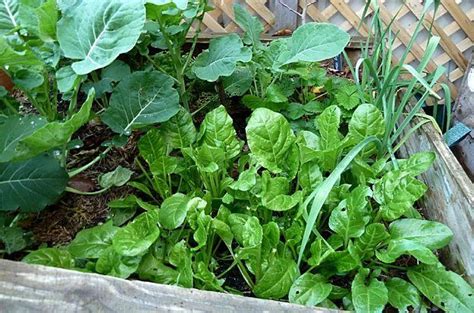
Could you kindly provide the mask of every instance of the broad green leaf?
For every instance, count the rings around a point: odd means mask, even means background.
[[[341,53],[349,41],[350,37],[348,34],[335,25],[326,23],[306,23],[305,25],[298,27],[291,37],[285,41],[286,45],[286,49],[280,56],[278,61],[284,65],[292,63],[302,62],[316,62],[331,58]]]
[[[193,236],[194,241],[197,243],[197,246],[193,247],[192,250],[196,251],[200,249],[205,246],[206,246],[210,228],[211,228],[212,218],[203,211],[203,207],[205,202],[201,202],[204,200],[198,198],[194,198],[196,199],[194,207],[197,208],[198,206],[201,210],[198,214],[194,224],[190,220],[191,227],[194,231]],[[194,209],[189,209],[192,210]]]
[[[116,233],[120,229],[112,224],[112,220],[106,223],[89,229],[85,229],[81,231],[77,234],[75,238],[68,246],[67,250],[76,258],[99,258],[104,252],[107,248],[111,247],[112,243],[112,239]]]
[[[21,69],[14,72],[12,76],[13,81],[16,87],[25,90],[31,90],[42,85],[44,81],[44,77],[40,70]]]
[[[92,104],[95,95],[94,90],[90,90],[86,100],[79,111],[71,116],[68,120],[61,122],[56,121],[45,124],[43,127],[37,129],[29,135],[21,139],[16,149],[16,159],[26,159],[47,151],[53,148],[60,147],[69,142],[71,137],[78,129],[89,121]]]
[[[200,127],[200,131],[198,137],[200,138],[200,142],[204,143],[211,147],[218,147],[225,151],[227,160],[235,157],[239,154],[243,144],[240,140],[237,139],[237,134],[234,128],[232,119],[226,111],[224,106],[221,105],[207,114],[206,115],[204,120]]]
[[[227,247],[231,247],[231,246],[233,239],[233,235],[230,227],[224,222],[217,219],[213,219],[212,222],[212,227],[217,234],[227,246]]]
[[[244,31],[243,42],[248,45],[252,45],[255,47],[261,47],[260,36],[263,31],[264,31],[264,27],[257,17],[252,15],[238,4],[234,4],[234,13],[236,22]]]
[[[253,75],[250,69],[246,67],[237,67],[233,74],[227,77],[222,77],[222,82],[225,92],[230,96],[242,96],[250,89],[253,79]]]
[[[197,263],[197,269],[195,273],[194,274],[195,278],[199,280],[203,283],[202,289],[207,290],[211,290],[224,292],[225,291],[222,287],[225,281],[224,279],[217,279],[216,275],[207,268],[205,263],[201,261]]]
[[[256,296],[260,298],[268,298],[279,299],[285,297],[288,293],[293,283],[300,273],[296,264],[293,260],[280,258],[275,258],[268,266],[261,278],[254,287],[253,291]]]
[[[61,68],[57,71],[55,75],[59,91],[64,93],[69,91],[73,89],[76,80],[78,76],[73,70],[71,66],[66,66]]]
[[[146,160],[149,165],[151,164],[160,158],[167,155],[168,151],[167,147],[164,141],[164,139],[162,134],[157,128],[153,128],[148,131],[145,135],[140,138],[138,145],[139,151],[141,156]]]
[[[324,110],[316,119],[316,125],[318,129],[320,136],[320,142],[321,150],[325,150],[334,148],[338,146],[340,139],[339,128],[341,121],[341,110],[336,105],[332,105]]]
[[[261,245],[263,238],[263,229],[257,217],[253,216],[248,219],[242,227],[242,245],[245,247],[253,247]]]
[[[257,181],[256,177],[257,175],[257,171],[255,167],[251,167],[247,170],[245,170],[240,173],[238,178],[237,181],[233,182],[229,187],[234,190],[244,191],[248,191],[252,189],[255,185]]]
[[[179,109],[179,97],[177,91],[173,88],[174,82],[170,76],[154,71],[150,72],[135,72],[120,82],[114,90],[111,97],[109,106],[102,116],[102,120],[114,131],[118,133],[128,135],[135,128],[167,121],[177,113]]]
[[[419,152],[411,155],[409,159],[405,160],[400,160],[400,169],[404,171],[409,172],[412,176],[416,176],[424,172],[429,169],[436,158],[435,153],[431,152]]]
[[[43,66],[43,62],[29,49],[21,51],[17,51],[12,48],[8,43],[6,39],[0,36],[0,66],[3,67],[7,66],[11,67],[16,66],[26,66],[30,67],[37,66]]]
[[[373,254],[374,250],[377,246],[379,244],[390,236],[386,229],[384,225],[379,223],[368,224],[364,232],[355,242],[353,248],[358,257],[362,259],[368,254]]]
[[[164,200],[161,206],[160,211],[160,216],[159,221],[161,226],[167,229],[172,230],[182,225],[186,217],[186,215],[189,209],[188,204],[190,199],[185,194],[177,193]]]
[[[314,189],[317,185],[323,181],[323,177],[320,168],[316,162],[307,162],[302,164],[299,170],[298,175],[298,182],[302,189],[307,193]]]
[[[394,277],[384,283],[388,291],[388,301],[392,306],[396,308],[401,312],[408,312],[408,308],[410,306],[416,310],[421,306],[421,299],[418,290],[411,284],[404,280],[400,278]]]
[[[108,189],[115,186],[115,187],[119,187],[125,185],[130,179],[133,174],[134,173],[130,170],[119,165],[115,170],[111,172],[105,173],[99,176],[98,181],[100,186],[105,189]]]
[[[24,138],[29,136],[36,130],[44,126],[47,122],[45,118],[33,115],[28,115],[24,116],[8,116],[0,125],[0,152],[0,162],[6,162],[10,160],[14,157],[17,144]]]
[[[223,76],[229,76],[234,72],[238,62],[250,62],[252,54],[249,48],[243,46],[243,44],[240,38],[237,34],[231,34],[229,35],[223,36],[210,40],[209,49],[201,53],[196,59],[192,68],[193,71],[198,78],[212,82]]]
[[[55,158],[44,155],[39,156],[25,161],[0,163],[0,210],[7,211],[12,211],[20,208],[21,211],[30,212],[38,211],[42,209],[47,205],[55,203],[65,189],[69,177],[67,173]]]
[[[292,131],[288,122],[282,115],[265,108],[258,108],[253,112],[247,125],[246,130],[248,140],[248,144],[252,154],[261,165],[273,173],[279,173],[283,172],[285,162],[287,162],[286,157],[291,147],[295,141],[295,136]]]
[[[121,54],[129,51],[135,46],[145,22],[145,8],[142,1],[118,0],[114,1],[100,0],[84,0],[69,8],[63,14],[57,25],[57,34],[61,49],[67,59],[80,60],[72,64],[73,70],[79,75],[84,75],[110,64]]]
[[[192,145],[195,142],[197,134],[196,129],[193,122],[191,114],[186,110],[180,106],[179,112],[168,121],[162,124],[160,129],[163,136],[168,145],[173,149],[188,147]]]
[[[367,137],[372,136],[380,137],[383,136],[385,129],[385,123],[382,114],[378,108],[371,104],[364,103],[360,105],[353,113],[350,121],[349,122],[349,130],[348,137],[353,143],[357,143]]]
[[[268,209],[274,211],[286,211],[291,209],[301,202],[302,198],[302,192],[297,192],[292,195],[288,195],[289,191],[289,180],[285,177],[271,177],[269,171],[264,171],[262,175],[261,184],[261,190],[262,204]]]
[[[169,262],[176,267],[179,274],[177,278],[176,284],[186,288],[192,288],[193,286],[192,256],[190,251],[183,240],[174,245],[171,249],[169,257]]]
[[[321,275],[317,274],[305,273],[295,280],[289,292],[289,299],[290,303],[295,303],[312,307],[320,303],[328,297],[332,289],[332,285]]]
[[[125,256],[136,256],[146,252],[149,247],[153,244],[160,235],[160,231],[157,225],[158,221],[158,211],[150,211],[141,214],[126,226],[117,231],[113,239],[113,246],[116,252]]]
[[[132,274],[136,272],[140,264],[142,257],[141,255],[133,256],[126,256],[122,255],[115,251],[113,247],[110,247],[105,250],[101,254],[96,263],[95,270],[99,273],[106,275],[122,278],[128,278]]]
[[[378,259],[385,263],[393,263],[398,258],[402,255],[411,255],[421,262],[428,264],[435,264],[439,262],[437,258],[432,251],[423,245],[415,241],[400,239],[396,240],[390,240],[386,249],[382,250],[376,251],[376,255]]]
[[[416,242],[432,250],[443,248],[451,241],[453,234],[451,230],[446,225],[433,221],[414,219],[401,219],[390,223],[389,230],[392,240],[397,240],[402,239]]]
[[[0,35],[4,35],[8,33],[20,25],[19,16],[19,12],[20,0],[2,0],[0,3]]]
[[[74,266],[74,260],[71,255],[67,250],[56,248],[44,248],[31,252],[21,260],[26,263],[57,267],[68,269],[72,269]]]
[[[144,256],[141,262],[137,271],[140,279],[152,281],[157,283],[168,284],[176,284],[178,280],[180,273],[176,270],[168,266],[163,264],[163,261],[156,258],[150,251],[149,253]]]
[[[2,242],[6,253],[9,254],[19,251],[27,247],[28,244],[26,240],[24,235],[25,231],[22,228],[14,226],[10,227],[6,226],[0,226],[0,242]]]
[[[375,183],[374,194],[374,198],[380,205],[380,209],[384,220],[391,221],[399,218],[412,208],[414,203],[423,196],[427,189],[427,187],[420,181],[409,175],[409,173],[398,170],[394,171],[390,171]]]
[[[347,86],[343,86],[336,92],[335,97],[337,101],[338,104],[347,110],[351,110],[355,108],[360,102],[359,94],[356,86],[354,85],[345,85]]]
[[[408,278],[423,294],[425,296],[438,307],[447,312],[466,313],[471,312],[474,307],[474,302],[473,289],[462,277],[455,273],[450,271],[447,271],[442,268],[434,266],[421,265],[417,267],[413,268],[408,271]]]
[[[388,301],[388,291],[383,282],[380,281],[375,278],[368,278],[369,270],[363,268],[355,277],[352,283],[352,301],[355,308],[355,311],[360,313],[371,312],[371,313],[382,312],[384,308]],[[369,283],[366,283],[367,278]]]
[[[38,20],[38,33],[40,38],[44,41],[48,42],[52,42],[56,41],[56,26],[58,19],[59,12],[57,7],[56,0],[48,0],[45,2],[34,11],[37,16]]]

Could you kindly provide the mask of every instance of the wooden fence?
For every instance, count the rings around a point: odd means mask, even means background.
[[[265,27],[267,34],[273,35],[284,28],[292,30],[302,23],[312,21],[333,23],[354,35],[367,36],[368,28],[366,23],[360,23],[363,12],[365,0],[242,0],[238,1],[226,0],[209,0],[210,4],[215,9],[205,15],[202,27],[203,34],[220,34],[240,31],[233,14],[233,3],[240,3],[261,20]],[[435,16],[430,12],[425,19],[424,25],[427,29],[434,17],[433,33],[441,38],[440,45],[433,59],[428,63],[427,70],[432,71],[441,65],[447,67],[447,73],[443,79],[449,84],[454,99],[457,95],[457,87],[461,81],[468,64],[469,54],[474,41],[474,0],[441,0],[441,5]],[[411,37],[417,22],[421,15],[422,5],[420,0],[379,0],[381,18],[385,24],[389,23],[396,14],[397,18],[392,27],[397,36],[395,56],[401,55]],[[424,31],[410,51],[408,62],[416,64],[423,56],[427,41],[427,32]]]

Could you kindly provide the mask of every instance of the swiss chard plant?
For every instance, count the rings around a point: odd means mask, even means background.
[[[291,302],[310,306],[341,307],[359,312],[380,312],[388,305],[401,310],[426,308],[429,301],[449,312],[468,312],[473,305],[472,288],[458,275],[445,269],[437,259],[436,250],[446,246],[452,238],[452,232],[442,224],[422,219],[414,204],[428,188],[415,177],[425,171],[435,159],[430,152],[418,153],[405,160],[399,160],[397,168],[386,160],[373,161],[385,130],[380,111],[374,105],[359,105],[350,120],[341,125],[340,109],[336,106],[326,108],[314,121],[317,131],[293,131],[284,115],[260,107],[251,114],[246,130],[248,149],[243,149],[243,143],[237,136],[230,117],[222,105],[208,113],[198,130],[185,109],[159,128],[151,128],[139,141],[140,163],[144,171],[142,177],[130,183],[140,193],[110,202],[111,218],[107,223],[80,232],[70,244],[64,247],[39,249],[26,256],[25,262],[89,271],[125,278],[135,275],[148,281],[226,292],[239,292],[225,281],[232,275],[238,275],[247,286],[243,289],[263,299],[287,299]]]

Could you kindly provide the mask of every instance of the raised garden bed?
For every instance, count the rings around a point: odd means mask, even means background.
[[[442,100],[433,88],[445,71],[440,67],[427,76],[423,74],[440,38],[429,37],[426,54],[417,67],[405,64],[407,52],[399,59],[391,58],[395,40],[382,25],[378,10],[374,10],[370,25],[374,39],[361,46],[360,61],[353,62],[344,50],[351,36],[332,24],[305,23],[288,37],[265,42],[259,39],[264,27],[238,4],[233,7],[236,22],[244,31],[243,35],[231,34],[210,39],[208,48],[198,45],[198,31],[187,45],[188,31],[203,20],[208,1],[150,1],[144,2],[87,0],[72,3],[49,1],[36,4],[1,4],[0,26],[5,35],[0,44],[4,53],[0,65],[14,81],[14,93],[1,89],[0,148],[0,229],[3,256],[31,265],[1,261],[5,268],[0,273],[0,304],[17,311],[29,310],[40,300],[46,309],[93,310],[129,311],[135,309],[259,310],[265,305],[271,311],[328,311],[340,309],[370,312],[438,309],[453,312],[470,312],[474,304],[472,288],[464,279],[472,280],[472,258],[464,232],[471,232],[472,191],[441,139],[428,124],[434,120],[420,111],[426,100]],[[439,250],[450,245],[443,259],[449,270],[439,260]],[[323,61],[339,56],[338,69]],[[339,69],[341,52],[348,63],[343,70]],[[92,272],[130,280],[101,278]],[[37,14],[37,24],[30,21],[27,12]],[[452,217],[462,213],[467,217],[461,222]],[[152,287],[136,279],[159,283]],[[412,38],[421,32],[421,20]],[[449,103],[449,88],[444,96]],[[237,295],[266,299],[242,298]]]

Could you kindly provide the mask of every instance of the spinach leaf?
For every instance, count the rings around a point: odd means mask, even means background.
[[[421,299],[418,290],[411,284],[404,280],[400,278],[394,277],[384,283],[388,291],[388,302],[394,307],[404,312],[408,312],[408,307],[411,306],[415,309],[418,309],[421,305]]]
[[[136,272],[139,266],[142,257],[141,255],[131,256],[126,256],[122,255],[116,251],[111,245],[110,247],[103,251],[98,259],[96,263],[95,270],[99,273],[103,274],[117,277],[122,278],[128,278],[132,274]]]
[[[44,248],[31,252],[22,259],[23,262],[31,264],[37,264],[41,265],[58,267],[68,269],[74,268],[74,260],[69,252],[65,250],[58,248]]]
[[[369,271],[368,269],[361,269],[354,279],[352,283],[352,299],[354,307],[356,312],[382,312],[385,306],[388,301],[388,291],[383,282],[380,281],[375,278],[368,277]]]
[[[11,227],[5,226],[0,226],[0,242],[3,242],[6,254],[11,254],[15,252],[20,251],[27,247],[28,243],[25,237],[25,232],[22,228],[15,226]]]
[[[332,290],[332,285],[326,281],[326,279],[321,275],[317,274],[305,273],[296,279],[290,289],[289,294],[289,300],[291,303],[295,303],[304,305],[312,307],[322,302],[328,297]]]
[[[457,274],[453,272],[444,270],[443,267],[422,265],[408,270],[408,277],[413,284],[431,301],[436,305],[445,311],[450,312],[472,312],[474,304],[473,288]]]
[[[83,230],[78,233],[75,238],[68,246],[67,250],[76,258],[99,258],[106,250],[112,246],[112,239],[119,229],[119,228],[113,225],[112,220],[102,225],[92,228]]]
[[[124,256],[136,256],[142,254],[147,251],[150,246],[159,238],[160,231],[157,225],[159,216],[158,211],[150,211],[143,213],[126,226],[117,231],[112,241],[115,251]]]
[[[249,147],[253,156],[255,157],[259,164],[275,174],[284,172],[284,165],[287,161],[286,158],[296,139],[287,120],[280,114],[265,108],[259,108],[254,111],[251,116],[246,129]]]
[[[254,287],[253,291],[256,296],[262,298],[273,298],[277,299],[285,297],[288,293],[293,283],[299,275],[299,270],[294,260],[282,258],[275,258],[268,266],[261,278]]]
[[[192,145],[195,142],[197,134],[195,126],[194,126],[191,114],[186,110],[180,106],[179,112],[168,121],[162,124],[160,129],[163,136],[167,144],[173,149],[188,147]]]

